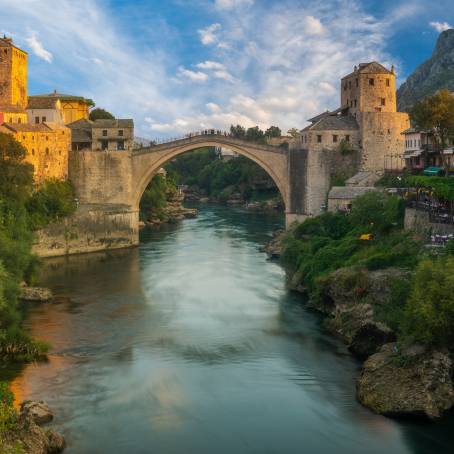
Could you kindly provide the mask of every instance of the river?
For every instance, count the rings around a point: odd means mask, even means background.
[[[284,272],[278,264],[268,261],[261,249],[275,229],[283,225],[282,217],[206,205],[197,218],[163,230],[143,232],[141,246],[137,249],[51,260],[45,263],[42,283],[52,288],[58,297],[56,303],[32,306],[28,311],[26,325],[35,337],[49,341],[53,347],[48,362],[30,365],[18,372],[12,386],[18,399],[44,399],[56,413],[54,428],[64,433],[69,445],[66,453],[195,453],[199,454],[280,453],[439,453],[448,452],[454,438],[452,417],[435,425],[403,423],[372,414],[355,401],[355,381],[360,365],[340,342],[323,331],[319,315],[306,309],[302,297],[286,290]]]

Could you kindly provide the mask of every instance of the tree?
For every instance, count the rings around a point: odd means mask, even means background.
[[[237,126],[231,125],[230,129],[230,133],[232,137],[242,139],[244,139],[246,135],[246,131],[244,127],[240,125],[235,125]]]
[[[263,131],[257,126],[249,128],[246,132],[246,140],[251,141],[262,143],[265,142],[265,135]]]
[[[405,325],[404,330],[408,337],[421,342],[439,347],[451,347],[454,340],[454,297],[454,257],[447,256],[433,260],[424,260],[419,264],[413,277],[412,288],[405,310]]]
[[[265,132],[265,136],[268,138],[277,137],[281,137],[282,135],[281,129],[279,127],[275,126],[270,126]]]
[[[106,119],[111,120],[116,118],[109,112],[104,109],[100,108],[96,108],[90,112],[89,118],[92,122],[93,121],[100,119]]]
[[[292,137],[294,138],[298,138],[300,135],[300,133],[298,129],[296,128],[292,128],[288,130],[287,133],[288,134]]]
[[[9,134],[0,133],[0,198],[13,199],[20,201],[24,201],[31,193],[33,186],[33,165],[23,162],[27,152],[25,148]]]
[[[436,148],[440,154],[446,174],[448,174],[450,165],[449,159],[442,151],[447,147],[449,139],[454,138],[454,95],[448,90],[441,90],[434,95],[427,97],[415,105],[410,114],[415,127],[421,130],[431,131],[433,135]],[[425,151],[424,158],[427,159],[427,151]]]

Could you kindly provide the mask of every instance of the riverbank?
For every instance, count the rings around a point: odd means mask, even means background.
[[[357,398],[361,403],[375,412],[388,416],[437,419],[454,406],[453,361],[451,338],[454,327],[449,323],[452,309],[452,285],[449,277],[454,269],[454,260],[448,256],[430,257],[417,241],[395,227],[382,226],[374,232],[368,211],[385,220],[385,212],[380,209],[380,196],[368,196],[379,204],[360,207],[363,201],[358,201],[357,210],[366,214],[367,222],[360,224],[358,213],[353,212],[352,217],[356,224],[345,216],[328,214],[295,226],[288,232],[274,238],[266,250],[271,258],[280,258],[287,270],[289,287],[310,297],[309,306],[326,316],[324,325],[327,330],[343,340],[351,352],[364,363],[357,381]],[[388,220],[390,226],[400,224],[397,211],[396,218]],[[435,295],[431,293],[431,277],[437,289]],[[369,239],[359,239],[365,233],[370,235]],[[386,204],[392,200],[382,200]]]

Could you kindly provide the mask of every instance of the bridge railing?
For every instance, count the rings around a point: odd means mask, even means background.
[[[264,144],[254,141],[250,141],[236,137],[229,132],[215,129],[208,129],[204,130],[191,132],[181,136],[152,140],[149,146],[133,150],[134,153],[139,153],[152,150],[153,148],[168,144],[189,141],[194,138],[217,137],[225,138],[233,141],[246,142],[250,145],[254,145],[271,150],[275,152],[283,152],[283,148],[276,145]]]

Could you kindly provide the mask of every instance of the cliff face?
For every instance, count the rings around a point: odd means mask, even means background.
[[[406,111],[423,98],[436,92],[441,89],[448,89],[454,92],[454,30],[450,29],[440,34],[435,48],[431,58],[418,67],[414,72],[400,88],[397,92],[398,107],[399,111]]]

